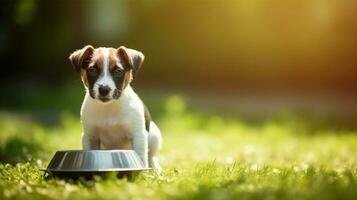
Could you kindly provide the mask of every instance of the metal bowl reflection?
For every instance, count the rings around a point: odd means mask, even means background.
[[[120,176],[130,174],[133,172],[139,172],[145,170],[149,170],[149,168],[146,168],[141,160],[134,150],[68,150],[66,151],[57,151],[45,171],[51,175],[56,177],[63,178],[77,178],[82,176],[86,178],[89,178],[97,174],[102,174],[106,172],[117,172]]]

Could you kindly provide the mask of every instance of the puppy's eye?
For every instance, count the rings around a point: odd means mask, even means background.
[[[124,70],[120,69],[121,68],[117,68],[113,70],[113,76],[118,77],[122,76],[124,74]]]
[[[87,72],[89,76],[97,76],[98,72],[98,71],[95,67],[92,67],[88,68]]]

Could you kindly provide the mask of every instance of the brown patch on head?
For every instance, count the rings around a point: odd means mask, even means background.
[[[109,61],[109,71],[113,71],[116,67],[123,67],[120,64],[120,62],[117,55],[116,49],[112,48],[110,48],[109,51],[108,59]]]
[[[132,80],[132,72],[131,68],[126,68],[123,62],[119,56],[118,57],[118,53],[117,49],[111,48],[109,50],[109,71],[112,72],[117,68],[123,69],[125,72],[123,81],[122,86],[121,88],[117,88],[123,90],[129,85]]]
[[[133,73],[139,69],[144,59],[144,55],[140,52],[135,50],[124,47],[121,47],[117,49],[111,48],[100,48],[94,49],[92,46],[88,45],[82,49],[78,50],[71,54],[70,59],[72,64],[81,75],[82,82],[88,90],[91,97],[95,99],[100,98],[104,103],[104,99],[118,99],[120,95],[131,82],[132,81]]]
[[[87,88],[91,87],[91,80],[88,79],[88,71],[95,69],[97,71],[98,75],[103,71],[104,65],[104,59],[103,48],[96,48],[98,49],[94,49],[90,60],[88,61],[88,65],[86,68],[82,68],[80,71],[82,80],[84,84]]]
[[[94,66],[98,67],[101,72],[104,67],[104,59],[103,48],[98,48],[94,51],[90,65],[94,67]]]

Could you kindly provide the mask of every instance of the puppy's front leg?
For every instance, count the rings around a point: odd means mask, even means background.
[[[148,168],[148,135],[146,131],[145,130],[138,131],[134,133],[132,143],[133,149],[139,156],[143,162],[146,168],[147,166]]]
[[[99,150],[100,148],[100,143],[99,138],[93,135],[85,134],[87,133],[82,133],[82,146],[83,150]]]

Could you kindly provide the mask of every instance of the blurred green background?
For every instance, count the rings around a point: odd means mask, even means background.
[[[25,110],[57,112],[61,110],[68,110],[78,113],[83,94],[79,77],[69,64],[68,57],[71,52],[88,44],[96,46],[118,47],[122,45],[142,51],[146,57],[143,67],[134,79],[134,87],[147,96],[183,93],[195,108],[203,105],[204,109],[222,110],[255,117],[288,110],[337,115],[350,119],[357,114],[357,11],[357,0],[296,0],[286,1],[282,0],[198,1],[177,0],[113,1],[85,0],[65,1],[21,0],[8,1],[1,1],[0,12],[0,63],[1,67],[0,80],[2,86],[0,110]]]

